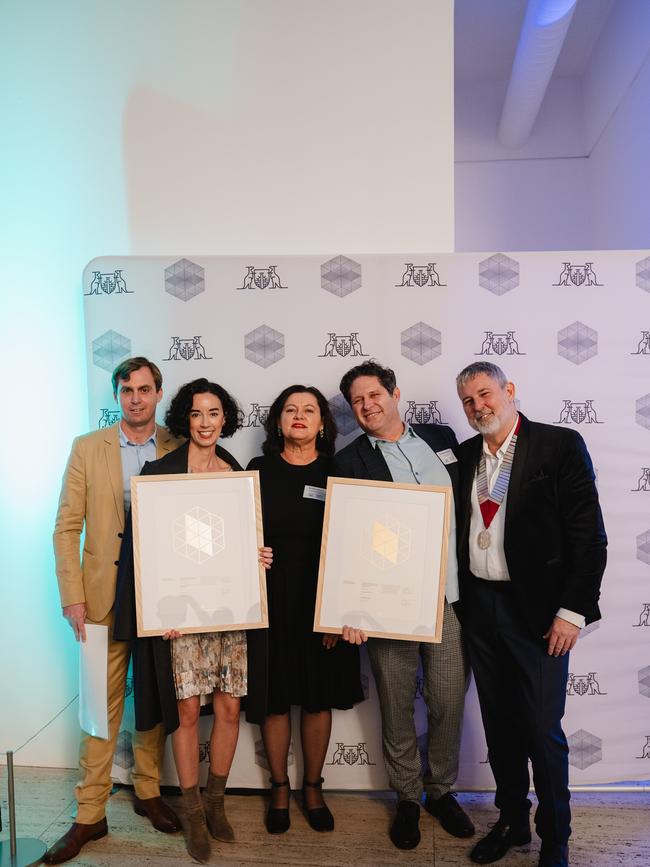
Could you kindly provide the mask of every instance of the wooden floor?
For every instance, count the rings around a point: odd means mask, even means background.
[[[395,803],[389,794],[327,793],[327,800],[336,820],[335,832],[321,835],[310,830],[295,798],[291,804],[291,831],[273,838],[266,833],[263,823],[265,800],[259,795],[228,795],[227,810],[238,840],[231,845],[214,842],[211,863],[231,867],[297,865],[351,867],[394,865],[417,865],[421,867],[445,867],[453,865],[470,865],[467,852],[495,817],[491,794],[459,794],[459,799],[470,814],[478,830],[473,841],[455,839],[444,832],[435,819],[423,811],[421,822],[422,842],[416,850],[405,852],[395,849],[386,835]],[[577,794],[573,794],[573,833],[570,864],[574,867],[648,867],[650,863],[650,793],[614,794]],[[185,851],[182,834],[166,835],[156,832],[145,819],[133,814],[131,790],[117,789],[111,797],[108,809],[109,835],[96,843],[88,844],[77,859],[67,863],[87,867],[144,867],[149,864],[164,867],[193,863]],[[78,774],[74,771],[18,767],[16,771],[17,836],[39,837],[49,845],[65,832],[71,822],[74,805],[72,790]],[[536,867],[539,843],[536,837],[529,847],[510,851],[499,863],[503,867]],[[0,774],[0,800],[4,825],[0,840],[8,839],[6,768]],[[165,799],[181,813],[179,796],[170,793]]]

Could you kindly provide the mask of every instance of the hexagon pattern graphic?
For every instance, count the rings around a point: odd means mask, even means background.
[[[225,549],[224,521],[221,517],[208,511],[201,507],[195,506],[187,512],[177,517],[173,523],[173,550],[178,554],[196,563],[200,564],[210,559]]]
[[[505,294],[519,286],[519,262],[503,254],[499,253],[491,256],[479,262],[479,285],[498,296]]]
[[[245,357],[249,360],[263,368],[267,368],[283,358],[285,354],[284,335],[266,325],[262,325],[245,335]]]
[[[134,766],[134,756],[132,746],[132,734],[128,731],[124,730],[119,732],[117,739],[113,760],[116,765],[126,770]]]
[[[339,255],[321,264],[321,288],[339,297],[345,297],[361,287],[361,264],[345,256]]]
[[[592,734],[585,730],[580,729],[568,737],[569,755],[569,761],[571,765],[579,769],[583,770],[596,763],[602,760],[602,740],[597,736]]]
[[[641,289],[650,293],[650,257],[646,257],[636,263],[636,285]]]
[[[650,698],[650,665],[639,670],[638,675],[639,691],[641,695]]]
[[[636,400],[636,422],[650,431],[650,393],[649,393]]]
[[[636,540],[637,544],[637,559],[649,565],[650,565],[650,529],[642,534],[638,535]]]
[[[579,365],[593,357],[598,353],[598,335],[596,331],[583,323],[577,321],[558,331],[557,340],[558,354],[573,363]]]
[[[92,341],[93,364],[111,373],[120,361],[131,355],[131,342],[129,338],[113,330],[109,330]]]
[[[349,405],[341,393],[328,401],[330,409],[334,417],[339,434],[344,436],[349,434],[358,429],[358,425],[354,415]]]
[[[424,322],[419,322],[401,332],[401,354],[405,357],[420,365],[426,364],[441,354],[441,332]]]
[[[398,519],[387,515],[380,520],[374,520],[371,526],[364,529],[362,536],[362,549],[367,560],[381,570],[390,569],[408,560],[411,552],[411,529],[402,525]]]
[[[187,259],[183,258],[165,269],[165,291],[185,303],[205,291],[204,271],[203,267]]]

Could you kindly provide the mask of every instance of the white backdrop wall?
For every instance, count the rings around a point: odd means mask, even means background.
[[[214,253],[276,252],[295,253],[344,246],[374,252],[428,245],[453,250],[453,27],[452,0],[353,0],[137,0],[5,0],[0,31],[0,112],[4,120],[0,178],[3,198],[2,271],[0,278],[0,335],[8,357],[20,359],[20,373],[5,376],[3,387],[4,420],[31,395],[47,425],[23,425],[17,448],[3,450],[0,463],[5,495],[1,502],[3,603],[0,609],[0,652],[13,663],[0,669],[0,751],[20,746],[45,725],[45,730],[15,754],[16,764],[75,767],[78,744],[75,703],[49,723],[77,694],[76,646],[61,614],[50,542],[61,477],[72,438],[88,429],[80,275],[86,262],[102,249],[145,255],[171,249],[208,250]]]
[[[610,558],[602,592],[603,621],[584,630],[572,657],[565,726],[571,750],[571,783],[584,784],[648,778],[650,757],[650,250],[625,252],[363,255],[201,257],[197,256],[109,257],[92,260],[84,274],[90,413],[97,427],[113,421],[109,376],[114,365],[130,354],[145,354],[162,366],[167,397],[183,382],[204,375],[222,382],[241,402],[246,427],[225,444],[243,464],[259,452],[263,411],[282,388],[298,380],[318,385],[328,397],[339,421],[342,446],[359,432],[337,388],[342,373],[365,356],[374,356],[395,368],[402,393],[403,417],[426,421],[434,415],[453,426],[461,440],[471,434],[455,393],[454,378],[459,369],[479,357],[498,362],[515,383],[522,411],[535,420],[572,426],[584,436],[594,461],[610,544]],[[369,700],[350,712],[336,714],[326,772],[329,787],[385,787],[374,685],[366,670]],[[474,691],[468,697],[458,787],[490,786],[492,782]],[[257,728],[244,725],[231,784],[260,787],[266,778]],[[128,714],[114,771],[117,778],[127,780],[131,758]],[[425,722],[422,704],[417,705],[417,732],[424,743]],[[165,779],[175,779],[168,756]],[[404,277],[409,262],[415,266],[412,279]],[[292,780],[299,780],[300,767],[292,765]],[[271,285],[273,265],[281,286]],[[242,288],[251,272],[256,282]]]

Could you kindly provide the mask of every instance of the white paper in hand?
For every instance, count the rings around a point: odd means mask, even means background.
[[[79,642],[80,651],[79,664],[79,721],[81,729],[96,737],[108,740],[107,688],[107,653],[108,631],[107,626],[85,623],[86,642]]]

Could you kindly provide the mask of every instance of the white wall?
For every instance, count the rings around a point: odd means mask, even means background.
[[[76,649],[60,613],[50,539],[62,471],[72,437],[88,427],[81,310],[81,272],[90,258],[108,253],[281,253],[453,249],[452,0],[328,0],[137,0],[10,0],[4,3],[0,45],[1,115],[4,121],[0,184],[6,221],[2,234],[1,339],[7,366],[3,382],[4,432],[12,444],[1,456],[3,604],[0,608],[0,750],[18,747],[76,694]],[[75,703],[57,721],[15,756],[17,764],[76,764]]]
[[[590,182],[593,206],[593,246],[612,249],[648,246],[650,235],[650,172],[647,167],[650,150],[650,4],[641,0],[630,0],[614,6],[617,16],[611,15],[611,26],[604,30],[585,77],[586,126],[588,134]]]
[[[613,6],[600,34],[583,77],[586,140],[587,150],[590,154],[647,60],[650,49],[650,4],[645,0],[618,0]]]
[[[397,4],[391,0],[248,2],[206,3],[203,14],[188,22],[178,15],[181,42],[168,32],[169,47],[133,80],[123,114],[123,145],[131,239],[141,252],[162,252],[184,244],[187,249],[226,253],[251,252],[310,252],[317,250],[453,249],[453,176],[449,171],[453,159],[452,0],[434,4],[421,0]]]
[[[499,144],[497,134],[506,81],[459,82],[456,86],[456,249],[460,251],[478,250],[627,249],[646,247],[650,236],[650,176],[647,165],[650,142],[650,4],[645,0],[621,0],[613,4],[583,74],[552,80],[529,141],[521,149],[509,150]]]
[[[455,172],[456,188],[456,250],[461,251],[475,251],[592,249],[592,230],[590,177],[588,159],[577,157],[572,159],[500,160],[496,161],[457,163]]]
[[[551,81],[532,135],[522,147],[514,150],[502,146],[497,134],[507,84],[507,80],[459,81],[455,87],[455,113],[456,247],[458,251],[579,249],[589,247],[591,242],[591,209],[588,203],[590,192],[585,146],[583,101],[580,80],[576,76]]]
[[[457,251],[583,249],[592,247],[590,188],[585,146],[583,99],[579,78],[568,77],[551,82],[531,137],[520,149],[508,149],[499,142],[497,133],[507,81],[465,82],[456,85],[456,141],[455,145],[456,211],[456,247]]]

